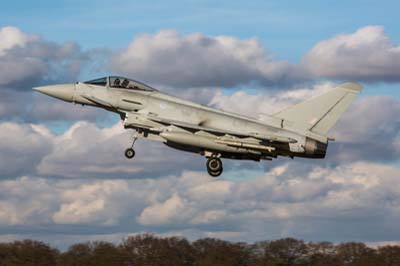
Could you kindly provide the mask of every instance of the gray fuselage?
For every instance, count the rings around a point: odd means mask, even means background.
[[[153,117],[155,121],[143,121],[145,127],[141,127],[140,122],[132,124],[126,123],[126,128],[138,129],[142,136],[165,142],[168,146],[178,149],[197,153],[212,152],[219,152],[223,157],[239,159],[266,159],[280,155],[285,156],[296,156],[314,158],[321,158],[325,157],[326,146],[319,142],[314,141],[305,135],[283,128],[283,121],[274,117],[267,117],[267,121],[261,121],[248,117],[216,109],[166,94],[158,91],[132,90],[121,88],[114,88],[107,86],[99,86],[77,82],[72,102],[100,107],[122,114],[124,119],[134,116]],[[267,145],[275,148],[272,152],[261,148],[253,147],[233,146],[214,142],[215,138],[226,139],[222,136],[200,131],[192,133],[179,127],[169,126],[168,133],[152,129],[163,126],[158,121],[159,116],[164,120],[176,121],[180,123],[191,124],[203,127],[217,129],[228,132],[239,132],[244,135],[265,136],[275,135],[293,139],[297,143],[266,142],[252,137],[242,138],[247,143],[258,145]],[[311,146],[307,151],[307,146]],[[319,145],[319,149],[315,148]]]

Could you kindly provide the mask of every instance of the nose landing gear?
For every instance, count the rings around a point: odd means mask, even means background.
[[[217,177],[221,175],[223,170],[222,161],[217,157],[214,156],[209,158],[208,159],[206,164],[207,168],[207,171],[211,177]]]
[[[135,143],[137,139],[138,138],[136,134],[133,137],[133,139],[131,147],[125,150],[125,157],[129,159],[131,159],[135,156],[135,152],[133,148]]]

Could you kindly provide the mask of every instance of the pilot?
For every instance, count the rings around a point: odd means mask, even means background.
[[[117,77],[114,81],[113,85],[115,86],[113,87],[119,87],[120,85],[120,79],[118,78]]]
[[[121,84],[121,87],[126,88],[129,83],[130,82],[126,79],[125,78]]]

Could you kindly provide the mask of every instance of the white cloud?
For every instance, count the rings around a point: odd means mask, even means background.
[[[232,187],[232,183],[227,181],[221,180],[223,181],[213,182],[209,182],[201,183],[195,186],[189,187],[188,189],[188,193],[191,199],[200,201],[206,198],[210,200],[222,200],[227,197],[228,197],[231,192]]]
[[[210,100],[210,105],[228,111],[246,115],[262,119],[264,115],[271,115],[287,107],[304,100],[318,95],[335,87],[334,83],[327,82],[308,87],[300,87],[279,92],[274,91],[267,93],[263,92],[259,92],[255,94],[250,94],[242,90],[237,91],[231,95],[227,95],[220,92],[216,93],[214,97]]]
[[[302,80],[311,80],[316,78],[367,81],[382,81],[386,82],[399,81],[400,57],[400,46],[395,46],[384,31],[383,26],[365,26],[352,33],[338,35],[319,42],[309,51],[305,55],[299,64],[291,64],[286,61],[277,59],[269,53],[257,38],[239,39],[228,36],[208,36],[198,33],[183,35],[171,30],[163,30],[155,34],[143,34],[136,36],[127,48],[115,54],[111,59],[111,69],[124,74],[157,84],[180,87],[198,87],[213,86],[230,87],[242,84],[258,83],[268,85],[287,84],[291,82]]]
[[[400,140],[400,119],[398,115],[400,111],[400,101],[386,96],[372,96],[360,99],[353,104],[332,132],[338,141],[337,145],[334,146],[336,150],[334,153],[339,161],[354,161],[363,158],[367,160],[378,161],[393,161],[397,160],[400,154],[400,147],[398,144]]]
[[[164,202],[157,203],[145,208],[138,218],[138,223],[146,225],[167,225],[173,223],[177,217],[181,217],[185,209],[185,204],[181,197],[177,194],[174,194]]]
[[[196,224],[211,224],[219,222],[226,217],[226,212],[223,210],[209,210],[211,211],[206,211],[201,213],[193,218],[191,222],[191,223]]]
[[[306,238],[329,239],[335,241],[350,240],[355,237],[370,241],[383,240],[385,236],[380,233],[373,236],[365,236],[365,230],[371,226],[382,229],[399,238],[397,221],[400,216],[400,210],[397,203],[400,196],[400,187],[395,184],[400,173],[399,169],[391,166],[361,162],[345,164],[334,168],[315,167],[309,172],[296,174],[288,170],[297,166],[292,163],[274,168],[254,179],[237,182],[229,181],[229,172],[226,176],[227,180],[216,180],[208,178],[205,173],[187,172],[180,176],[159,179],[113,180],[80,179],[76,180],[52,180],[40,178],[25,177],[14,180],[0,181],[0,225],[30,225],[33,231],[36,226],[47,225],[52,232],[57,233],[61,229],[56,225],[62,225],[62,229],[77,234],[87,227],[93,228],[93,235],[109,228],[116,229],[129,227],[164,234],[173,234],[177,232],[190,235],[194,232],[199,237],[210,235],[225,236],[232,240],[252,241],[289,236]],[[328,225],[332,230],[325,230]],[[212,185],[219,189],[211,189]]]
[[[59,209],[52,217],[53,221],[58,224],[88,224],[95,223],[106,225],[113,225],[118,222],[124,211],[122,204],[119,206],[115,204],[114,200],[117,195],[123,195],[127,198],[129,191],[129,184],[123,180],[105,180],[82,185],[71,189],[66,189],[61,192],[62,203]]]
[[[185,169],[197,166],[196,162],[193,162],[192,158],[201,158],[196,155],[181,156],[183,155],[167,147],[163,144],[140,139],[135,143],[136,156],[131,160],[126,159],[123,153],[126,148],[130,147],[133,131],[125,130],[119,122],[110,128],[100,128],[93,124],[85,122],[78,122],[61,135],[54,137],[53,142],[54,147],[51,153],[47,154],[37,167],[39,174],[50,176],[58,176],[78,178],[84,176],[91,177],[118,178],[140,178],[152,176],[156,177],[173,173],[180,172]]]
[[[319,77],[339,79],[361,80],[366,81],[399,81],[400,73],[400,46],[395,46],[385,32],[383,26],[367,26],[359,29],[354,33],[338,35],[318,43],[305,55],[300,66],[303,67],[310,72],[312,76]]]
[[[51,152],[52,146],[52,140],[53,136],[48,129],[42,126],[26,124],[20,124],[8,122],[0,123],[0,176],[8,178],[15,177],[19,175],[33,173],[36,166],[44,156]]]
[[[156,178],[162,175],[176,174],[186,169],[196,169],[203,168],[204,161],[199,155],[182,153],[169,148],[163,144],[140,139],[136,143],[135,148],[138,156],[131,160],[126,159],[123,153],[126,148],[130,147],[133,131],[124,129],[120,122],[109,128],[101,128],[92,123],[82,122],[75,123],[61,135],[54,135],[46,126],[31,124],[22,124],[11,122],[2,122],[0,126],[0,178],[14,178],[23,174],[40,175],[50,177],[65,177],[74,178],[87,177],[92,178],[96,177],[111,178],[142,178],[151,176]]]
[[[59,188],[46,179],[37,179],[24,176],[13,180],[6,180],[0,181],[0,225],[18,225],[41,224],[46,224],[52,221],[50,218],[51,214],[57,207],[60,201],[58,197]]]
[[[111,61],[112,69],[129,76],[159,84],[182,87],[229,86],[256,81],[263,83],[274,83],[284,80],[292,70],[289,63],[277,60],[267,53],[259,40],[255,38],[242,40],[228,36],[220,36],[212,37],[197,33],[186,35],[181,35],[175,31],[169,30],[163,30],[153,35],[145,34],[137,36],[126,49],[116,54]]]
[[[1,56],[5,55],[6,51],[16,46],[20,46],[21,47],[25,46],[26,43],[31,41],[35,41],[38,39],[36,36],[28,35],[24,33],[18,28],[10,26],[7,26],[0,29],[0,56]]]
[[[76,43],[68,43],[58,44],[44,40],[37,36],[27,34],[15,27],[4,27],[0,29],[0,86],[8,88],[29,89],[34,85],[44,81],[51,82],[75,79],[81,69],[82,64],[87,60],[88,55],[83,52]]]

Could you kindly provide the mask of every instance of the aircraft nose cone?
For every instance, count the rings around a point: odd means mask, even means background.
[[[73,100],[74,95],[75,91],[75,84],[61,84],[57,85],[52,85],[48,86],[34,87],[33,90],[35,90],[52,97],[60,99],[65,101],[72,102]]]

